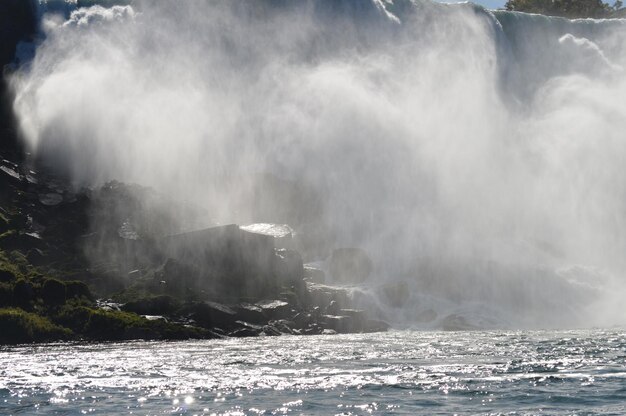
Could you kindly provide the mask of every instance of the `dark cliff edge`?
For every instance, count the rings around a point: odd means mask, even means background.
[[[28,0],[3,0],[0,4],[0,67],[2,71],[2,76],[0,80],[0,148],[3,157],[18,160],[22,160],[22,148],[19,143],[15,117],[12,111],[13,98],[8,87],[7,76],[12,69],[10,64],[14,61],[17,45],[22,41],[32,41],[36,33],[36,11],[34,7],[34,3]]]

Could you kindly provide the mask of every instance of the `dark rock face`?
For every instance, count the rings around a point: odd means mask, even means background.
[[[237,320],[237,314],[231,307],[214,302],[201,302],[187,306],[187,311],[193,320],[202,327],[207,328],[219,328],[223,330],[233,329]]]
[[[4,67],[13,61],[18,43],[23,40],[31,40],[36,31],[36,14],[34,8],[34,2],[29,0],[1,0],[0,5],[0,73],[0,126],[0,140],[6,155],[13,159],[21,159],[21,147],[17,139],[17,132],[15,120],[12,111],[12,97],[8,90]]]
[[[275,284],[272,274],[275,262],[275,254],[272,238],[268,236],[246,232],[234,224],[166,237],[161,242],[161,248],[164,253],[184,265],[193,265],[199,268],[197,272],[200,276],[198,283],[206,288],[227,298],[247,298],[263,294]]]
[[[141,315],[152,315],[159,316],[168,315],[174,313],[180,306],[178,301],[172,297],[167,295],[160,295],[129,302],[123,305],[122,310],[135,313]]]
[[[359,283],[365,281],[370,275],[373,269],[372,261],[364,250],[357,248],[340,248],[334,250],[330,258],[329,270],[335,281],[342,283]]]

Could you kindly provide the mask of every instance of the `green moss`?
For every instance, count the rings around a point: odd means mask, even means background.
[[[3,328],[0,332],[0,343],[5,344],[10,344],[64,340],[69,340],[72,336],[72,332],[66,328],[54,324],[47,318],[15,308],[8,308],[4,309],[0,309],[0,328]]]
[[[93,340],[118,340],[141,339],[174,339],[207,338],[210,334],[203,329],[174,324],[161,320],[148,320],[134,313],[91,308],[82,306],[74,307],[66,304],[53,320],[59,324],[70,328],[76,333]]]

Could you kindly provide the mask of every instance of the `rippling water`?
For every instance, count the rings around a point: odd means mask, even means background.
[[[430,332],[398,331],[378,334],[234,339],[215,341],[111,343],[107,344],[60,344],[0,348],[0,414],[53,414],[63,415],[86,414],[206,414],[450,414],[454,413],[505,414],[626,414],[626,330],[549,331],[547,332]]]

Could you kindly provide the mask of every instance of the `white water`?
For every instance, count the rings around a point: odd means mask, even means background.
[[[624,292],[626,185],[623,169],[626,152],[626,76],[626,27],[623,21],[575,21],[503,12],[492,13],[471,4],[449,5],[403,0],[177,2],[136,0],[132,5],[74,10],[69,18],[47,14],[41,19],[45,39],[38,47],[34,60],[12,79],[17,96],[15,106],[27,144],[39,160],[66,170],[77,184],[95,184],[112,179],[139,183],[207,208],[210,222],[289,222],[300,233],[324,230],[328,246],[361,246],[372,255],[377,269],[369,284],[408,280],[412,292],[405,308],[382,311],[400,321],[415,325],[420,315],[432,309],[442,318],[453,311],[480,326],[551,326],[604,325],[624,321],[618,305]],[[288,197],[278,191],[258,202],[259,174],[268,172],[294,183],[316,206],[306,213],[304,196]]]

